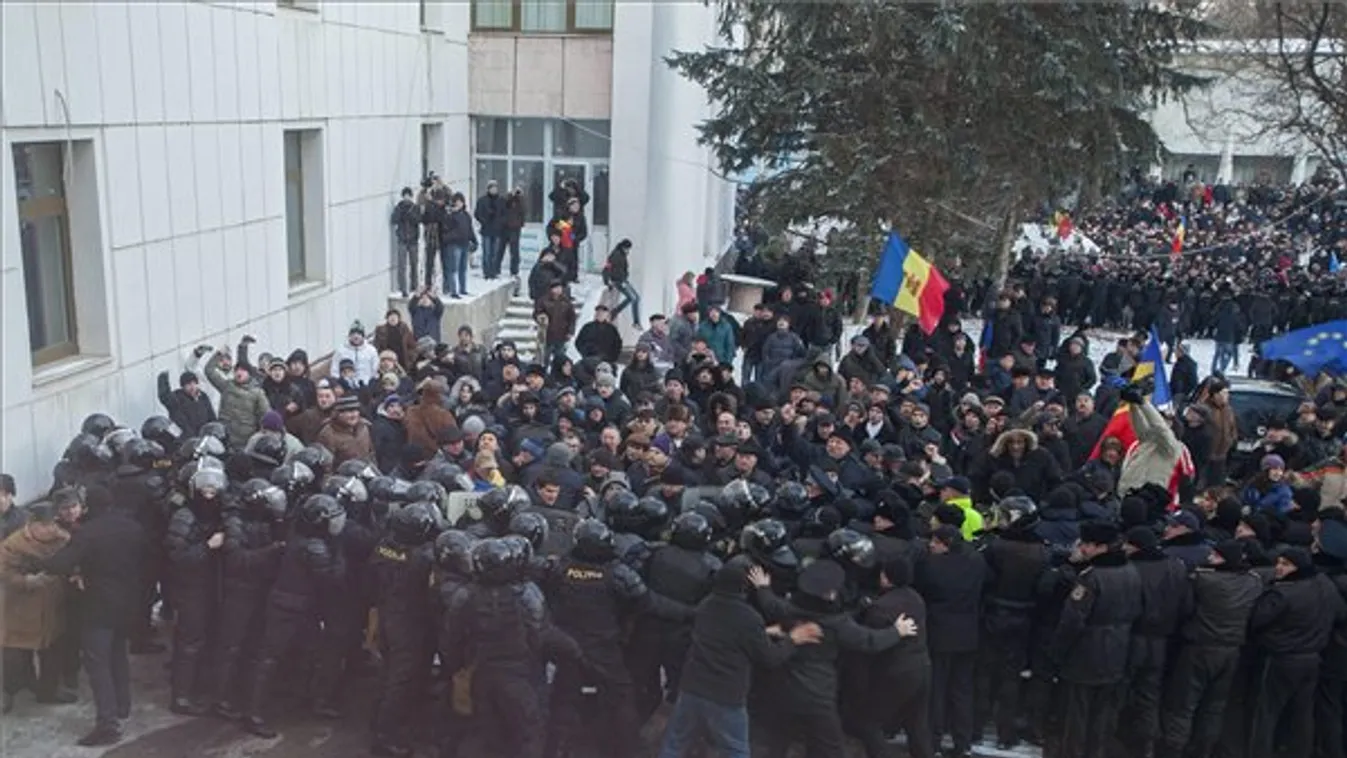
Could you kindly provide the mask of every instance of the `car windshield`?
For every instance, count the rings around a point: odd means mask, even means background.
[[[1294,423],[1301,400],[1294,396],[1261,392],[1243,392],[1232,389],[1230,403],[1235,412],[1240,440],[1257,440],[1265,435],[1269,421],[1280,419],[1289,423]]]

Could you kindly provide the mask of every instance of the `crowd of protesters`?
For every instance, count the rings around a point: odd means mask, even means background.
[[[71,442],[36,503],[15,506],[15,482],[0,477],[6,709],[25,688],[42,703],[70,703],[83,670],[98,717],[82,745],[114,744],[132,710],[127,653],[164,654],[158,635],[171,635],[169,707],[178,714],[229,719],[259,737],[275,738],[277,709],[298,705],[315,718],[368,721],[375,755],[456,754],[472,743],[497,756],[640,755],[642,725],[661,709],[668,722],[654,749],[669,758],[710,746],[729,756],[783,755],[798,742],[813,756],[843,756],[851,740],[869,756],[913,755],[967,756],[976,742],[1041,744],[1045,756],[1342,756],[1347,669],[1347,383],[1325,382],[1292,419],[1273,419],[1251,451],[1241,449],[1227,381],[1186,356],[1182,339],[1206,333],[1231,344],[1336,314],[1340,284],[1312,268],[1344,244],[1344,215],[1305,190],[1241,188],[1224,207],[1214,191],[1160,199],[1161,187],[1076,223],[1106,246],[1092,257],[1062,253],[1020,262],[1003,290],[957,279],[936,333],[896,329],[885,312],[848,339],[831,293],[791,280],[741,320],[727,312],[714,270],[688,281],[694,295],[671,317],[641,314],[629,276],[641,248],[624,239],[609,257],[603,278],[621,304],[583,319],[567,294],[579,217],[564,214],[527,283],[546,335],[538,362],[524,361],[509,340],[485,347],[466,326],[442,340],[439,301],[427,288],[369,332],[357,321],[320,371],[304,349],[261,354],[250,335],[233,350],[198,347],[172,389],[167,373],[158,378],[164,414],[131,425],[94,413]],[[1128,335],[1097,365],[1089,349],[1096,327],[1146,331],[1153,323],[1173,349],[1173,408],[1156,408],[1138,364],[1146,334]],[[1187,217],[1189,245],[1214,248],[1170,258],[1174,213]],[[627,307],[644,330],[629,351],[613,320]],[[354,714],[356,684],[376,676],[378,696],[367,712]],[[1136,441],[1104,433],[1122,403]],[[1309,234],[1320,244],[1308,268],[1289,252]],[[965,334],[960,315],[984,315],[984,332]],[[559,215],[585,199],[561,194]]]

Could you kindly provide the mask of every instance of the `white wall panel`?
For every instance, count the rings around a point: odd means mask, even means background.
[[[63,38],[62,42],[67,89],[63,92],[69,113],[58,110],[54,118],[59,122],[68,116],[74,124],[90,124],[103,122],[102,93],[97,66],[90,63],[99,60],[95,6],[71,3],[60,5]]]
[[[224,276],[222,280],[225,293],[226,312],[228,316],[227,326],[232,330],[239,328],[248,320],[248,295],[246,291],[248,283],[247,269],[249,262],[245,247],[246,239],[241,225],[225,228],[223,235],[223,244]]]
[[[194,53],[189,47],[187,12],[187,3],[159,3],[159,32],[162,45],[162,69],[164,92],[164,107],[166,120],[175,123],[183,123],[192,120],[192,91],[194,84],[192,79],[190,57]],[[196,86],[209,87],[206,82]]]
[[[280,129],[265,124],[262,128],[262,147],[263,169],[260,175],[264,196],[264,215],[269,218],[282,215],[284,210],[283,136]],[[329,156],[326,163],[330,166],[334,160]]]
[[[260,95],[261,117],[265,119],[275,119],[281,115],[280,96],[281,82],[279,72],[278,25],[273,19],[263,17],[258,27],[258,55],[260,78]]]
[[[115,305],[118,315],[118,355],[121,365],[130,365],[146,359],[151,355],[150,339],[148,332],[151,327],[148,292],[146,288],[145,249],[144,245],[136,245],[113,252],[113,268],[115,287]]]
[[[261,71],[259,61],[259,27],[262,23],[271,24],[270,20],[254,14],[238,14],[236,29],[239,100],[239,116],[241,120],[255,120],[261,117]]]
[[[56,106],[53,90],[68,91],[61,17],[61,6],[56,3],[35,3],[34,7],[35,13],[38,56],[36,62],[41,68],[46,120],[48,125],[64,125],[64,114]],[[32,63],[28,63],[25,68],[31,67]]]
[[[128,5],[128,21],[133,39],[132,50],[132,59],[135,88],[136,120],[155,122],[164,120],[165,115],[163,65],[159,26],[159,3],[134,3]]]
[[[243,226],[243,248],[238,254],[247,260],[245,294],[248,314],[266,314],[274,308],[269,298],[270,292],[268,285],[269,266],[267,257],[266,225],[264,221],[254,221]]]
[[[169,239],[172,233],[169,169],[166,142],[166,129],[161,126],[141,126],[136,130],[138,156],[140,171],[140,189],[142,196],[142,214],[145,240],[150,241]]]
[[[205,332],[203,315],[204,307],[203,282],[200,249],[200,239],[197,234],[174,238],[172,252],[174,264],[175,285],[171,294],[176,304],[174,314],[178,332],[179,344],[189,349],[201,339]]]
[[[166,239],[146,244],[145,249],[145,280],[144,299],[150,303],[150,328],[149,332],[151,355],[160,355],[175,351],[179,343],[177,330],[168,321],[166,308],[174,305],[172,291],[177,279],[176,274],[173,241]]]
[[[39,126],[45,121],[44,104],[44,87],[38,47],[38,30],[35,9],[31,4],[0,3],[0,62],[2,66],[4,103],[3,116],[6,126]]]
[[[220,152],[219,128],[211,125],[197,125],[192,128],[196,171],[197,205],[200,227],[204,230],[218,228],[223,222],[222,210]]]
[[[253,221],[263,217],[265,210],[263,183],[266,169],[263,151],[263,126],[259,124],[244,124],[241,128],[241,150],[239,168],[243,181],[243,217],[245,221]]]
[[[175,235],[194,234],[200,230],[197,207],[197,196],[198,190],[192,127],[183,125],[168,126],[165,131],[168,171],[169,203],[169,221]]]
[[[217,335],[225,332],[228,327],[228,300],[231,295],[237,295],[241,297],[242,293],[230,293],[226,288],[226,264],[223,231],[206,231],[198,237],[200,244],[200,266],[198,270],[202,279],[204,331],[206,335]]]
[[[107,189],[106,206],[109,210],[109,218],[104,222],[110,225],[110,239],[114,248],[131,246],[144,240],[141,215],[141,198],[139,180],[139,164],[136,131],[134,127],[116,127],[105,130],[103,137],[104,164],[107,173],[105,185]]]
[[[219,186],[218,184],[223,226],[231,226],[239,224],[243,222],[243,204],[244,181],[241,168],[242,155],[241,150],[241,127],[236,124],[224,124],[219,129],[219,151],[221,172]]]
[[[198,3],[185,3],[189,51],[189,67],[192,84],[191,91],[192,118],[197,121],[214,121],[216,116],[214,33],[212,29],[213,9]]]
[[[212,26],[216,79],[215,84],[216,106],[218,113],[227,118],[235,116],[240,113],[239,98],[239,76],[238,47],[235,33],[236,21],[238,13],[225,10],[213,9],[211,22]]]

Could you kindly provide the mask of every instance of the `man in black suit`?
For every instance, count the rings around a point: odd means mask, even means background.
[[[94,486],[85,493],[89,519],[77,529],[67,545],[46,562],[45,569],[54,574],[68,575],[83,592],[81,644],[83,658],[96,704],[97,720],[94,729],[77,743],[82,746],[112,745],[121,739],[120,720],[129,717],[131,701],[127,642],[129,633],[134,629],[141,596],[142,568],[148,549],[147,537],[133,515],[118,505],[105,487]]]

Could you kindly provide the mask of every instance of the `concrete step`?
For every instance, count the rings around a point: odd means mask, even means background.
[[[527,306],[511,305],[507,307],[505,318],[514,317],[528,320],[532,318],[534,310],[532,306]]]

